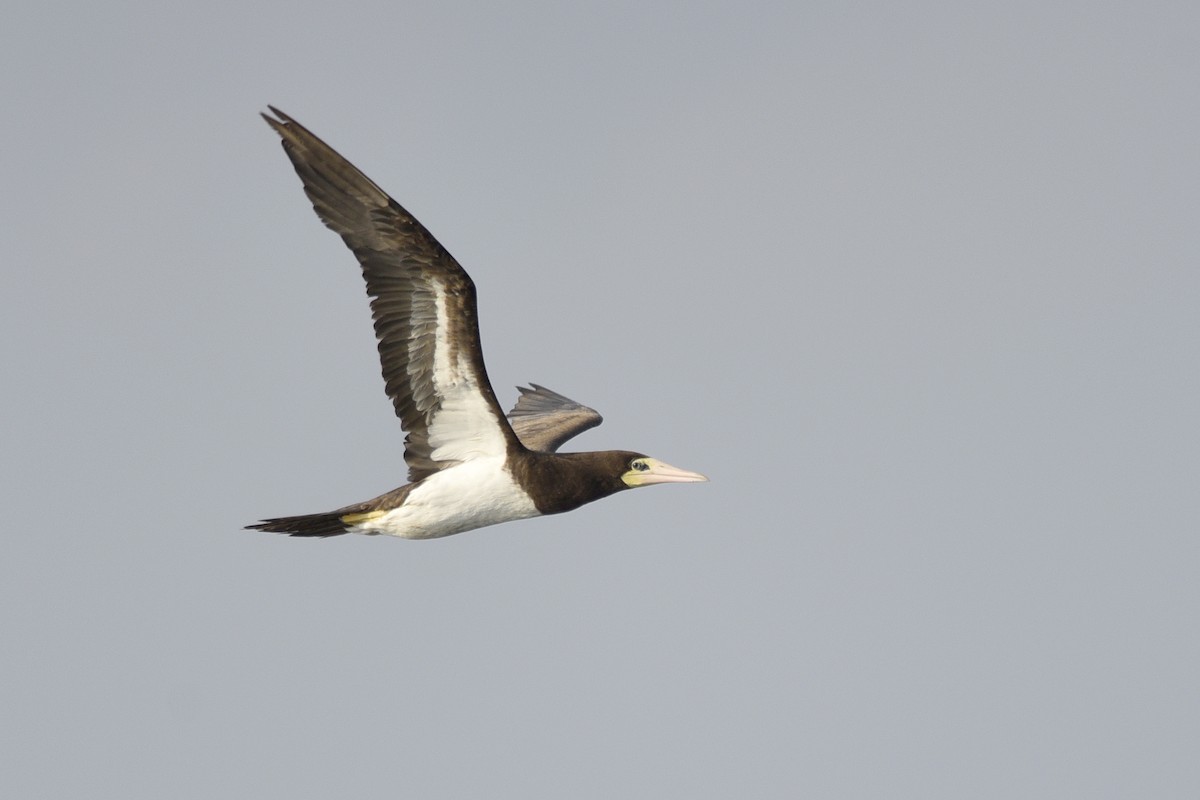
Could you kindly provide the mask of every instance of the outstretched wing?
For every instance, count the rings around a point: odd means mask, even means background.
[[[262,115],[283,140],[283,145],[321,221],[341,236],[361,264],[371,305],[386,391],[407,434],[405,456],[413,482],[444,468],[473,458],[503,456],[521,445],[502,413],[486,374],[479,340],[475,286],[465,271],[418,221],[347,160],[290,117],[271,106],[274,117]]]
[[[531,384],[531,388],[517,387],[521,393],[516,404],[508,415],[511,426],[523,445],[530,450],[552,452],[557,450],[563,443],[586,430],[598,426],[603,421],[601,415],[594,410],[537,384]]]

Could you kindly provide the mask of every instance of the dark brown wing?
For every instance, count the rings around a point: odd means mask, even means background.
[[[467,273],[420,223],[342,156],[284,113],[272,107],[275,118],[262,115],[283,140],[283,144],[321,221],[341,236],[361,264],[371,304],[386,390],[407,433],[405,457],[412,482],[450,465],[475,458],[501,457],[520,446],[495,397],[485,371],[479,339],[475,287]]]
[[[508,415],[511,426],[523,445],[528,449],[549,452],[557,451],[562,444],[586,430],[598,426],[603,421],[601,415],[594,410],[537,384],[531,384],[531,388],[517,387],[521,394],[516,404]]]

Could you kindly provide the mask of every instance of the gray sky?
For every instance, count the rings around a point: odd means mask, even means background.
[[[0,33],[3,402],[8,421],[0,463],[9,513],[0,577],[0,743],[3,797],[624,797],[1021,798],[1200,797],[1200,585],[1199,154],[1200,14],[1193,3],[864,4],[504,4],[198,4],[75,3],[14,7]],[[273,102],[327,139],[418,216],[476,278],[489,371],[504,404],[518,382],[538,381],[601,410],[606,425],[578,439],[580,449],[631,448],[710,475],[710,484],[631,492],[572,513],[426,542],[351,537],[309,542],[239,530],[259,517],[320,511],[370,497],[403,482],[402,434],[382,389],[365,295],[353,257],[314,217],[274,136],[256,114]]]

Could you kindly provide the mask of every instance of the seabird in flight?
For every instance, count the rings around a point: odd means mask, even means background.
[[[386,391],[407,434],[405,449],[409,483],[376,498],[325,513],[266,519],[247,528],[306,537],[326,537],[346,533],[383,534],[412,539],[436,538],[502,522],[569,511],[622,490],[655,484],[706,481],[705,477],[631,451],[557,453],[562,443],[601,422],[600,414],[544,387],[525,388],[506,419],[486,375],[479,338],[475,286],[466,272],[415,218],[343,157],[286,114],[270,106],[273,116],[262,115],[278,135],[321,221],[341,236],[361,264],[371,305]]]

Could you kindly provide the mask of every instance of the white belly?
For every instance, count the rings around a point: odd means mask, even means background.
[[[504,466],[503,459],[482,458],[471,460],[434,474],[424,480],[409,493],[403,505],[376,518],[365,520],[353,527],[354,532],[368,534],[383,534],[412,539],[436,538],[498,523],[532,517],[540,514],[531,500],[518,485]]]

